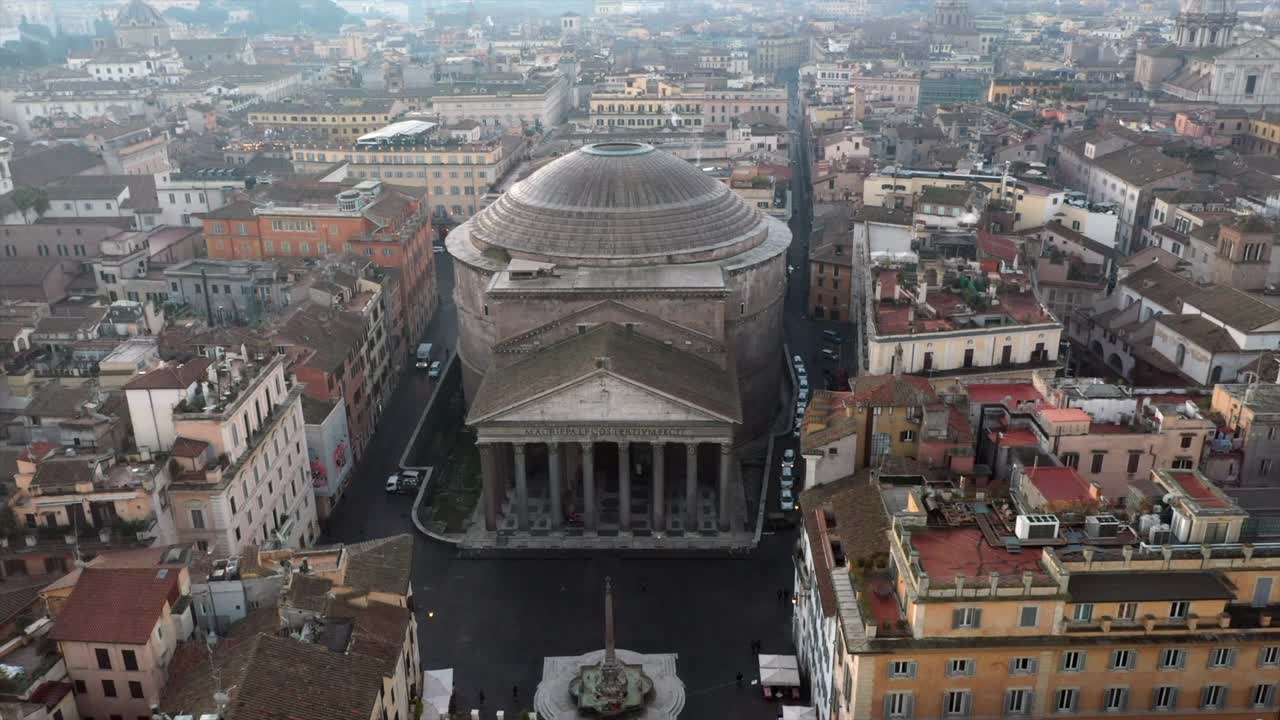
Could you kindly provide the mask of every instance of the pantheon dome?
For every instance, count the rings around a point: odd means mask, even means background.
[[[747,203],[726,184],[673,155],[642,143],[611,142],[583,147],[542,167],[450,233],[445,242],[454,262],[460,358],[468,407],[467,421],[484,444],[549,447],[608,445],[599,458],[662,457],[645,448],[682,443],[698,458],[708,445],[728,448],[763,435],[779,403],[787,251],[792,237],[786,225]]]
[[[470,229],[471,238],[519,256],[532,257],[564,265],[668,263],[694,262],[730,256],[761,243],[769,231],[764,217],[719,181],[673,155],[639,143],[612,143],[589,146],[550,163],[530,178],[515,185],[488,208],[477,215]]]

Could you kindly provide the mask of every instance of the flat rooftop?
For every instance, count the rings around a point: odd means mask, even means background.
[[[980,530],[974,526],[961,528],[913,530],[910,537],[911,547],[919,553],[920,564],[933,584],[953,584],[957,575],[964,575],[968,581],[977,584],[986,584],[989,574],[994,572],[1003,575],[1020,575],[1025,571],[1044,573],[1040,564],[1041,548],[1027,547],[1017,554],[989,545]]]

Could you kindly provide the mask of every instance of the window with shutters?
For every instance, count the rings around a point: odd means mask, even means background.
[[[1064,672],[1081,672],[1085,669],[1086,653],[1079,651],[1067,651],[1062,654],[1061,659],[1061,670]]]
[[[1275,666],[1280,665],[1280,646],[1270,646],[1259,649],[1258,662],[1258,666]]]
[[[946,675],[954,677],[961,676],[968,676],[973,674],[976,663],[973,659],[951,659],[948,663]]]
[[[943,716],[949,718],[954,718],[967,717],[970,711],[971,703],[971,692],[964,690],[949,690],[944,693],[943,704]]]
[[[1111,657],[1110,670],[1130,670],[1136,667],[1137,654],[1135,650],[1122,649],[1113,651]]]
[[[1074,688],[1063,688],[1058,690],[1056,694],[1054,707],[1056,712],[1061,713],[1070,713],[1075,711],[1078,705],[1079,694],[1079,690]]]
[[[1128,688],[1116,687],[1105,689],[1103,696],[1102,709],[1107,712],[1119,712],[1125,710],[1127,706],[1129,689]]]
[[[1152,710],[1173,710],[1176,706],[1178,688],[1171,686],[1159,686],[1153,691]]]
[[[1010,675],[1025,675],[1036,674],[1038,667],[1038,659],[1031,657],[1015,657],[1010,660]]]
[[[1187,655],[1185,650],[1181,649],[1167,649],[1161,652],[1160,667],[1161,670],[1175,669],[1184,669]]]
[[[982,611],[980,608],[960,608],[953,611],[953,620],[952,627],[956,629],[971,629],[980,627]]]
[[[899,660],[889,662],[889,677],[894,679],[911,678],[915,678],[917,665],[915,661],[907,661]]]
[[[1034,628],[1038,626],[1038,607],[1034,606],[1026,606],[1021,608],[1020,615],[1020,621],[1019,626],[1025,628]]]
[[[1081,603],[1074,606],[1072,617],[1075,622],[1092,622],[1094,607],[1093,603]]]
[[[897,720],[905,720],[913,717],[913,695],[909,692],[892,692],[885,695],[885,717]]]
[[[1201,695],[1201,707],[1205,709],[1216,709],[1223,706],[1226,696],[1226,690],[1225,686],[1219,685],[1208,685],[1203,688]]]
[[[1216,648],[1210,652],[1209,665],[1210,668],[1228,668],[1232,667],[1234,663],[1235,649],[1231,648]]]
[[[1005,706],[1005,716],[1029,716],[1032,709],[1032,690],[1028,688],[1011,688],[1006,691]]]
[[[1173,619],[1185,619],[1189,612],[1190,607],[1188,601],[1173,601],[1170,605],[1169,617]]]
[[[1254,686],[1251,695],[1251,702],[1254,708],[1262,708],[1273,707],[1276,703],[1276,692],[1277,688],[1276,684],[1260,684]]]
[[[1116,619],[1122,621],[1132,621],[1136,620],[1138,605],[1136,602],[1127,602],[1125,603],[1120,603],[1117,609]]]

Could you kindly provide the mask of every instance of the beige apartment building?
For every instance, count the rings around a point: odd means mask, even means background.
[[[269,103],[253,106],[248,113],[249,123],[255,127],[278,129],[316,129],[326,134],[355,138],[385,126],[408,108],[400,99],[386,98],[364,100],[358,103],[308,104],[304,102]]]
[[[960,495],[944,497],[925,488],[922,478],[897,477],[882,489],[875,477],[860,476],[805,492],[800,503],[807,511],[801,557],[796,558],[797,632],[800,661],[830,701],[820,719],[1201,717],[1249,719],[1274,716],[1280,705],[1280,633],[1270,625],[1280,607],[1280,553],[1268,545],[1239,544],[1247,514],[1195,470],[1153,470],[1140,493],[1146,510],[1162,505],[1158,519],[1127,526],[1108,514],[1078,524],[1056,515],[989,514]],[[1140,544],[1134,531],[1154,526],[1158,542]]]
[[[300,385],[285,383],[286,357],[278,356],[254,364],[231,358],[214,364],[209,375],[200,375],[183,388],[175,405],[162,391],[177,371],[157,368],[126,385],[136,437],[144,437],[159,427],[159,437],[174,438],[160,448],[171,458],[168,499],[178,542],[194,543],[199,550],[224,556],[238,554],[245,545],[294,548],[313,544],[319,533],[309,475]],[[148,405],[161,402],[153,411]],[[138,396],[151,398],[146,404]]]
[[[159,703],[167,678],[167,672],[179,642],[190,637],[194,626],[190,600],[190,581],[186,567],[154,567],[134,568],[83,568],[70,596],[60,610],[48,638],[56,642],[74,686],[77,708],[82,719],[131,720],[151,716],[151,708]]]
[[[1035,415],[1046,435],[1045,444],[1051,446],[1063,465],[1077,469],[1082,477],[1099,485],[1108,498],[1119,501],[1128,495],[1130,483],[1149,476],[1152,470],[1161,468],[1190,469],[1197,467],[1206,443],[1213,437],[1214,425],[1210,420],[1187,412],[1183,404],[1158,404],[1153,402],[1129,422],[1095,422],[1087,412],[1079,408],[1051,408],[1039,410]]]
[[[429,205],[437,216],[448,215],[457,220],[465,219],[482,207],[482,200],[524,157],[525,141],[518,135],[504,135],[496,139],[472,142],[450,141],[427,144],[386,147],[374,149],[336,143],[322,146],[304,145],[295,146],[292,152],[294,165],[299,172],[320,172],[345,162],[345,178],[359,180],[374,179],[392,185],[426,188]]]

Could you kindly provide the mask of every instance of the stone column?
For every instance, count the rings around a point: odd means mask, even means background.
[[[587,530],[596,530],[596,503],[594,479],[594,451],[593,442],[581,442],[582,452],[582,481],[583,513],[584,525]]]
[[[562,471],[561,443],[557,442],[548,443],[548,474],[551,529],[559,529],[562,523],[561,491]]]
[[[653,503],[652,522],[654,532],[665,532],[665,520],[664,503],[665,457],[664,452],[665,442],[652,443]]]
[[[488,443],[481,443],[478,447],[480,455],[481,470],[483,483],[482,493],[483,497],[486,530],[494,532],[497,528],[497,518],[499,501],[497,471],[494,445]]]
[[[525,448],[524,443],[513,443],[512,447],[514,458],[514,468],[515,478],[518,528],[522,531],[529,531],[528,495]]]
[[[721,443],[720,448],[720,464],[718,498],[718,521],[721,531],[727,531],[731,530],[730,517],[729,486],[731,473],[732,449],[730,443]]]
[[[630,445],[629,441],[620,441],[618,445],[619,495],[620,531],[627,532],[631,530],[631,480]]]
[[[697,530],[697,443],[687,443],[686,449],[686,532],[692,532]]]

